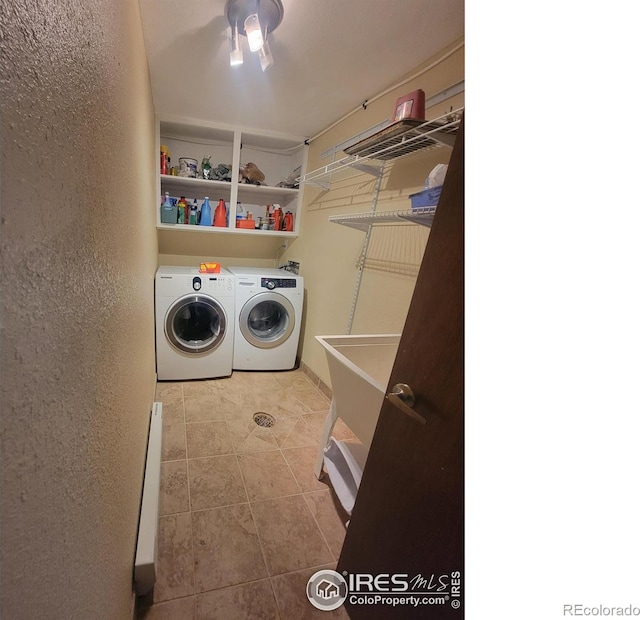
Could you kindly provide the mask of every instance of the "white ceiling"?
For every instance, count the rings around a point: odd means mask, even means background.
[[[373,97],[464,34],[464,0],[282,0],[285,16],[269,40],[275,65],[263,73],[257,55],[250,52],[243,40],[244,64],[235,68],[229,65],[228,22],[224,15],[225,0],[139,0],[156,112],[160,116],[178,116],[308,137],[322,130],[361,104],[365,99]]]

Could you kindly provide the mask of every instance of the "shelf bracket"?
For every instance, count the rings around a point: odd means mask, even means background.
[[[307,184],[316,186],[321,188],[327,191],[330,189],[331,183],[329,182],[324,182],[316,180],[309,180],[311,181],[307,181]]]
[[[380,168],[374,166],[358,163],[353,163],[350,167],[366,174],[376,177],[380,176]]]

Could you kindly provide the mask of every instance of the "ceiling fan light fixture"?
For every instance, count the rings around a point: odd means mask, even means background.
[[[284,9],[281,0],[227,0],[225,7],[225,13],[231,28],[230,65],[242,64],[241,36],[246,36],[251,51],[259,54],[263,72],[274,64],[270,49],[267,40],[267,33],[273,32],[282,21]]]

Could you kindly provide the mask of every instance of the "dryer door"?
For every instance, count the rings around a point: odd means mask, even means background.
[[[262,292],[252,297],[244,305],[239,316],[239,328],[244,338],[251,344],[262,349],[274,348],[284,343],[293,332],[295,324],[295,312],[293,306],[287,298],[277,293],[271,292]]]
[[[167,312],[165,320],[165,333],[168,340],[175,348],[182,352],[195,355],[210,352],[216,349],[224,339],[227,327],[227,319],[223,308],[216,300],[204,295],[190,294],[175,301]]]

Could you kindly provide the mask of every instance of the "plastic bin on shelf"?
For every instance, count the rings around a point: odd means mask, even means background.
[[[425,189],[419,192],[410,195],[411,203],[413,210],[424,207],[437,205],[442,189],[442,185],[431,188]]]

